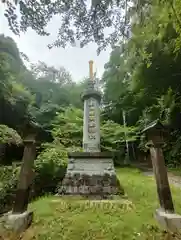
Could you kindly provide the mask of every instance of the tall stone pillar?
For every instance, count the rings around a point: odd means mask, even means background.
[[[121,188],[116,176],[111,152],[100,152],[100,109],[99,107],[101,99],[101,94],[95,88],[95,84],[93,76],[93,61],[89,61],[89,65],[90,77],[87,88],[85,90],[82,95],[82,99],[84,103],[84,110],[83,133],[83,152],[78,152],[68,153],[68,165],[66,175],[59,190],[58,189],[58,194],[82,195],[87,196],[93,195],[97,197],[106,198],[110,196],[115,195],[119,193],[123,194],[123,189]]]
[[[91,71],[93,71],[92,66],[92,61],[89,62],[90,66],[90,79],[88,86],[88,87],[82,96],[82,100],[84,101],[84,112],[83,133],[83,148],[84,152],[99,152],[100,150],[100,111],[99,106],[101,98],[101,94],[97,91],[95,90],[94,85],[93,78],[93,74]]]

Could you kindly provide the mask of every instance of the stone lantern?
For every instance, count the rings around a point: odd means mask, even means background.
[[[6,224],[5,225],[12,230],[16,232],[21,232],[25,230],[31,223],[33,218],[33,212],[27,210],[28,208],[29,196],[31,188],[30,188],[33,178],[34,174],[33,173],[33,169],[34,161],[36,157],[36,141],[43,131],[42,127],[40,126],[36,123],[32,121],[27,122],[22,128],[24,144],[24,150],[22,162],[18,181],[15,199],[12,211],[8,213],[3,216],[3,220]]]
[[[36,139],[41,130],[42,131],[41,127],[36,123],[32,121],[30,121],[23,126],[23,134],[24,150],[22,162],[17,189],[16,196],[14,204],[12,213],[21,213],[26,211],[27,210],[30,191],[30,187],[33,179],[33,169],[34,161],[36,157]]]
[[[168,180],[167,171],[165,164],[162,148],[164,144],[164,136],[166,132],[166,129],[158,119],[147,126],[142,132],[146,134],[147,142],[147,147],[149,147],[152,163],[154,173],[156,181],[157,187],[157,191],[160,204],[161,208],[168,212],[174,212],[174,208],[171,193],[169,184]]]
[[[153,168],[153,170],[156,182],[157,190],[160,206],[161,208],[156,210],[155,216],[160,225],[165,229],[170,231],[173,232],[180,232],[181,228],[181,216],[177,214],[174,213],[174,207],[168,179],[166,166],[165,165],[164,157],[163,153],[162,148],[164,144],[164,137],[167,132],[167,130],[159,120],[156,120],[147,126],[147,127],[141,132],[146,134],[146,137],[148,141],[147,143],[147,147],[148,147],[150,151]]]

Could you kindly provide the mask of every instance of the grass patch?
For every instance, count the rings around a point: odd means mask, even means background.
[[[139,239],[143,240],[148,239],[179,239],[181,238],[172,237],[166,238],[165,234],[158,227],[154,219],[153,215],[158,205],[155,183],[152,177],[145,176],[139,171],[134,169],[125,168],[116,170],[117,171],[120,182],[123,186],[127,195],[128,200],[114,201],[92,202],[69,198],[58,198],[50,196],[39,199],[31,204],[30,207],[34,211],[35,215],[34,223],[25,234],[22,239],[27,240],[70,240],[130,240]],[[177,212],[181,214],[181,190],[174,188],[172,188],[174,202]]]

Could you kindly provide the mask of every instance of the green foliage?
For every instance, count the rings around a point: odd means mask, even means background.
[[[36,162],[36,166],[37,168],[41,168],[41,166],[43,163],[46,168],[46,164],[53,163],[57,163],[57,165],[62,166],[66,166],[67,162],[67,153],[65,147],[59,143],[56,143],[55,141],[52,143],[47,143],[43,144],[44,149],[38,156]],[[51,169],[49,169],[50,171],[51,174]],[[57,167],[58,169],[58,166]]]
[[[127,27],[128,25],[128,19],[125,19],[124,13],[128,7],[131,1],[119,0],[107,0],[109,1],[94,0],[91,2],[78,0],[73,5],[71,0],[59,2],[58,0],[54,1],[47,1],[40,3],[37,1],[14,1],[16,4],[9,3],[6,7],[5,16],[7,17],[10,29],[16,34],[19,34],[20,30],[26,32],[29,27],[36,31],[40,35],[50,35],[47,31],[46,26],[53,16],[58,14],[62,20],[58,31],[58,35],[56,41],[48,47],[56,46],[59,47],[65,47],[68,42],[75,46],[76,40],[80,41],[80,46],[82,47],[90,42],[95,41],[101,48],[105,48],[108,44],[112,45],[118,41],[121,35],[128,35]],[[111,33],[107,36],[104,30],[108,28]],[[16,12],[19,8],[20,7],[19,18],[17,18]]]
[[[32,103],[29,107],[29,111],[36,121],[40,124],[46,129],[52,130],[51,122],[55,117],[57,112],[61,112],[66,107],[70,105],[70,104],[77,107],[82,107],[82,103],[80,97],[80,95],[83,90],[84,82],[79,84],[73,83],[71,77],[70,73],[63,67],[57,68],[51,66],[47,66],[44,62],[40,62],[37,64],[32,66],[31,70],[32,72],[25,71],[21,76],[21,82],[31,93],[34,97]]]
[[[52,133],[53,137],[67,148],[70,148],[70,146],[75,147],[81,147],[82,145],[83,127],[83,111],[74,107],[67,107],[64,112],[58,113],[53,122],[53,128]],[[102,121],[101,124],[101,147],[104,149],[111,150],[115,149],[113,150],[119,149],[120,145],[125,142],[125,138],[127,141],[135,141],[137,137],[136,132],[137,131],[136,127],[123,127],[123,126],[112,121],[107,120],[109,121]],[[126,139],[125,137],[125,132],[126,133]]]
[[[5,54],[8,61],[9,67],[10,65],[11,72],[13,72],[15,74],[19,73],[21,66],[22,68],[22,63],[21,56],[20,56],[18,48],[16,44],[12,38],[4,36],[3,34],[0,34],[0,52]]]
[[[44,81],[49,80],[47,81],[52,82],[59,83],[61,86],[69,83],[69,85],[72,81],[70,73],[63,67],[61,67],[58,69],[53,66],[47,66],[47,64],[43,62],[38,62],[38,64],[32,65],[31,70],[36,79],[41,79],[39,80]]]
[[[6,144],[4,143],[10,144],[14,144],[18,145],[22,144],[22,140],[20,136],[16,131],[16,130],[13,129],[8,127],[9,126],[4,125],[0,125],[0,144]]]
[[[62,181],[66,170],[67,160],[67,152],[64,146],[60,144],[53,143],[51,144],[44,144],[44,149],[38,156],[35,162],[34,173],[35,173],[34,178],[32,184],[32,189],[30,195],[30,200],[42,195],[50,193],[55,193],[58,183]],[[11,209],[14,199],[15,199],[16,189],[19,173],[20,168],[10,166],[10,167],[6,166],[6,167],[1,166],[0,169],[0,213],[5,212]]]
[[[181,163],[181,146],[180,139],[181,141],[180,132],[177,130],[173,130],[170,134],[169,138],[167,142],[167,144],[164,150],[166,158],[165,159],[166,162],[169,167],[180,167]]]
[[[25,87],[23,84],[13,81],[11,82],[12,86],[11,89],[12,99],[9,100],[11,101],[14,106],[16,103],[22,101],[26,108],[33,100],[33,96],[32,96],[30,91],[26,88]]]
[[[82,142],[83,130],[83,111],[74,107],[67,107],[64,112],[58,113],[53,122],[53,127],[52,134],[55,139],[56,139],[67,148],[74,146],[81,147]]]
[[[45,104],[41,104],[43,105],[39,108],[32,106],[31,105],[30,111],[31,113],[39,124],[41,124],[43,128],[52,130],[51,129],[51,125],[52,119],[54,119],[57,113],[63,111],[63,108],[57,104],[52,103],[49,103]]]
[[[180,46],[180,42],[181,27],[179,1],[163,1],[155,0],[153,1],[142,1],[134,2],[132,6],[129,10],[129,15],[132,16],[131,31],[132,33],[129,39],[128,39],[112,50],[109,61],[106,65],[102,80],[105,88],[104,101],[105,105],[104,112],[104,119],[108,119],[118,123],[123,123],[122,113],[123,109],[126,113],[126,122],[127,126],[136,126],[138,130],[142,129],[150,122],[156,119],[160,119],[165,124],[170,127],[171,131],[170,137],[165,140],[167,144],[165,151],[166,158],[168,163],[180,164],[179,150],[180,146],[178,139],[180,133],[180,108],[181,98],[180,77],[181,73],[180,68],[181,61]],[[147,151],[144,146],[146,142],[142,137],[139,147]]]
[[[10,210],[12,206],[13,202],[15,198],[15,194],[17,182],[17,177],[19,173],[19,169],[18,168],[6,167],[0,167],[0,214]]]
[[[70,73],[63,67],[56,68],[52,66],[48,66],[42,62],[33,65],[29,64],[32,70],[28,70],[21,59],[22,55],[19,51],[15,43],[11,38],[0,35],[0,96],[0,106],[3,111],[0,115],[0,123],[8,126],[22,132],[23,123],[33,120],[41,125],[46,130],[52,130],[51,122],[55,117],[57,112],[61,112],[63,108],[70,105],[70,104],[82,106],[80,96],[82,89],[81,84],[73,84]],[[19,66],[13,69],[15,63]]]
[[[137,134],[137,129],[134,127],[125,127],[112,121],[104,121],[101,126],[101,145],[103,145],[103,148],[111,150],[115,149],[119,149],[121,145],[125,143],[126,139],[129,142],[134,141],[137,139],[136,132]]]
[[[30,92],[20,81],[20,75],[26,70],[21,59],[19,51],[15,43],[11,38],[0,35],[0,58],[1,62],[0,67],[0,108],[4,110],[2,112],[0,115],[0,123],[5,124],[17,130],[20,130],[21,126],[26,117],[27,119],[29,114],[28,109],[30,104],[31,106],[33,99]]]
[[[64,176],[66,168],[67,162],[67,152],[65,148],[60,144],[53,143],[51,144],[45,144],[44,146],[44,150],[39,154],[35,163],[35,177],[33,183],[33,188],[32,196],[38,196],[42,195],[46,193],[55,193],[56,188],[58,183],[61,182]]]
[[[83,103],[81,99],[81,95],[82,93],[85,89],[87,85],[87,79],[85,79],[82,81],[77,83],[73,82],[75,83],[65,85],[63,88],[64,91],[69,93],[69,96],[70,104],[75,107],[81,109],[83,109]]]
[[[9,69],[9,65],[7,61],[7,57],[4,53],[0,53],[0,80],[1,78],[0,85],[0,89],[1,99],[3,96],[7,100],[10,95],[10,86],[11,88],[10,81],[11,77]]]

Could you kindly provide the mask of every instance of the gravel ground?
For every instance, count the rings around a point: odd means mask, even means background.
[[[169,183],[172,184],[177,187],[181,188],[181,177],[173,175],[172,173],[168,173]],[[153,172],[151,171],[144,171],[144,174],[148,176],[153,176]]]

